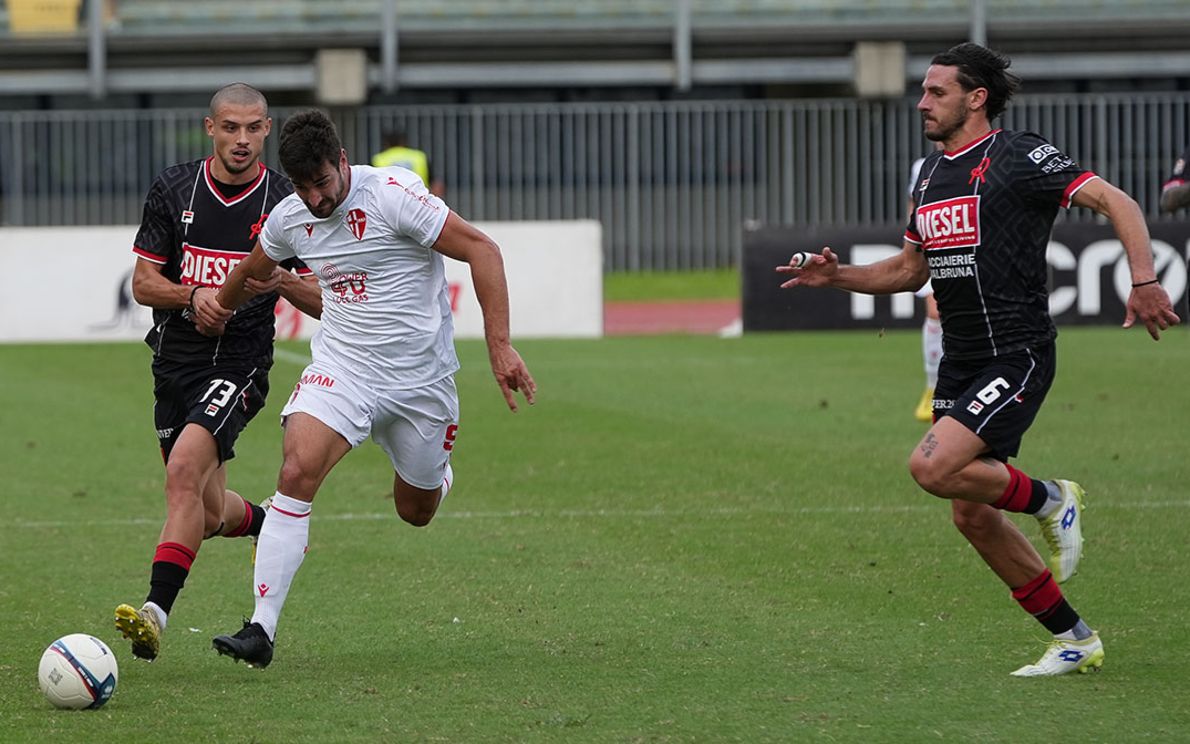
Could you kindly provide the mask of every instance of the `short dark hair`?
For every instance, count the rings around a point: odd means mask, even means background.
[[[287,175],[294,180],[309,180],[320,171],[324,163],[338,164],[343,146],[332,121],[324,112],[314,109],[297,113],[286,120],[281,133],[278,154],[280,162]]]
[[[968,42],[954,46],[945,52],[935,55],[931,61],[932,65],[954,66],[958,69],[958,82],[968,92],[981,87],[988,90],[986,113],[989,121],[994,120],[1005,110],[1011,97],[1020,88],[1021,78],[1007,71],[1012,62],[1006,55],[975,43]]]
[[[266,98],[262,92],[246,83],[236,82],[224,86],[214,93],[209,104],[210,117],[214,119],[217,115],[220,108],[225,105],[248,106],[260,106],[263,110],[266,118],[268,114],[268,106]]]

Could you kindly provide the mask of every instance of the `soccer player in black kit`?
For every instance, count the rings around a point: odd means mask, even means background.
[[[280,295],[314,318],[321,314],[321,299],[316,278],[299,262],[277,271],[266,281],[251,280],[245,286],[253,296],[226,325],[211,311],[214,298],[235,265],[250,253],[270,210],[293,189],[288,179],[260,163],[260,155],[271,126],[265,97],[251,86],[235,83],[215,92],[204,124],[213,144],[213,156],[168,168],[151,184],[133,249],[137,259],[132,280],[135,301],[153,308],[154,324],[145,341],[153,349],[154,419],[165,467],[166,518],[152,562],[148,596],[141,609],[123,603],[115,611],[116,628],[131,641],[133,656],[151,661],[159,654],[160,637],[203,539],[216,536],[258,536],[265,511],[226,488],[226,461],[233,457],[236,437],[265,403],[273,352],[274,308]]]
[[[1102,641],[1067,602],[1057,584],[1075,573],[1082,550],[1083,489],[1073,481],[1033,479],[1009,464],[1054,380],[1056,331],[1048,312],[1045,252],[1058,207],[1086,206],[1109,218],[1126,251],[1133,281],[1123,327],[1142,321],[1153,338],[1180,321],[1155,273],[1147,227],[1136,201],[1076,163],[1036,134],[995,129],[992,124],[1019,85],[1005,56],[969,42],[935,56],[926,73],[918,106],[926,136],[945,148],[927,157],[916,185],[917,205],[898,256],[866,266],[842,265],[828,247],[819,254],[799,253],[776,271],[793,275],[782,286],[832,287],[875,295],[914,290],[931,278],[943,324],[944,353],[934,400],[934,424],[909,458],[909,470],[921,489],[951,501],[954,524],[1025,609],[1055,636],[1040,660],[1013,671],[1014,676],[1051,676],[1099,669],[1105,659]],[[1047,563],[1003,511],[1035,515],[1052,552]]]
[[[1190,147],[1184,154],[1176,161],[1169,179],[1163,184],[1160,199],[1160,209],[1165,212],[1172,212],[1178,209],[1190,206],[1190,171],[1187,166],[1190,162]]]

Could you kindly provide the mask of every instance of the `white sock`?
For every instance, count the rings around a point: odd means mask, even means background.
[[[254,578],[255,611],[251,622],[259,623],[271,639],[275,638],[276,627],[292,581],[302,562],[308,545],[310,503],[291,498],[277,492],[274,497],[258,539]]]
[[[935,388],[937,383],[939,363],[943,354],[942,341],[942,328],[940,320],[927,317],[922,328],[922,340],[923,358],[928,387]]]
[[[167,624],[167,614],[158,604],[151,602],[145,602],[142,609],[145,608],[151,608],[156,613],[159,623],[160,629],[164,630]]]

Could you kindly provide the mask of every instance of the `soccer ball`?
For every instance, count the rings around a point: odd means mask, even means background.
[[[117,662],[110,648],[99,639],[87,634],[77,633],[65,636],[57,640],[46,649],[40,660],[38,675],[41,691],[55,707],[67,709],[97,709],[110,699],[116,687],[118,675]]]

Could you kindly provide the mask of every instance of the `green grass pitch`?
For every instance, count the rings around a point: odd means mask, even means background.
[[[310,549],[281,621],[276,658],[267,671],[250,670],[210,651],[211,636],[236,629],[252,606],[248,541],[219,539],[205,543],[172,616],[157,663],[135,661],[110,623],[118,602],[141,603],[163,514],[162,471],[152,428],[149,353],[142,345],[0,346],[0,468],[5,515],[0,528],[0,736],[2,742],[610,742],[899,742],[1186,741],[1190,725],[1185,679],[1190,663],[1187,596],[1190,459],[1190,336],[1180,329],[1154,344],[1141,330],[1063,329],[1057,382],[1016,463],[1032,476],[1077,478],[1088,490],[1086,558],[1066,595],[1105,639],[1107,660],[1101,674],[1023,681],[1008,673],[1042,654],[1045,631],[1019,609],[950,524],[948,506],[916,489],[904,464],[925,428],[911,418],[922,385],[918,334],[861,332],[754,335],[736,339],[679,336],[518,343],[540,386],[539,404],[513,416],[505,410],[479,342],[460,342],[462,423],[455,459],[457,485],[434,523],[421,531],[398,522],[388,496],[392,475],[381,451],[370,442],[348,456],[324,486],[314,506]],[[67,632],[92,632],[113,647],[121,663],[118,689],[108,706],[93,712],[54,711],[36,689],[36,662],[46,644]],[[302,347],[289,344],[275,367],[269,406],[240,439],[229,483],[252,501],[271,495],[281,453],[276,413],[300,370]]]

